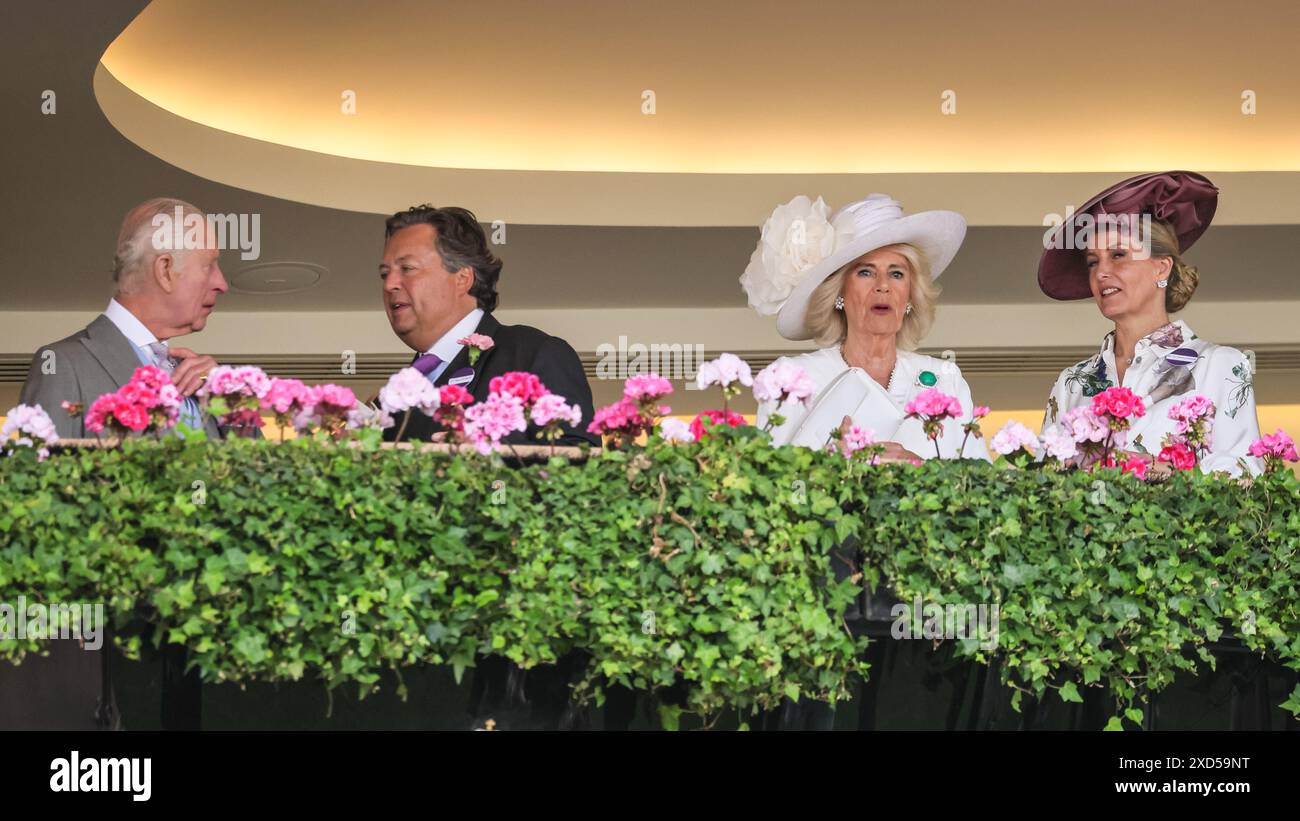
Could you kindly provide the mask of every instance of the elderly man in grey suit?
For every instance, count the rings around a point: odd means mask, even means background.
[[[61,406],[66,401],[88,405],[100,396],[119,389],[141,365],[158,365],[167,371],[185,400],[180,420],[192,427],[204,426],[212,437],[220,435],[214,420],[202,416],[194,396],[208,372],[218,363],[211,357],[198,355],[188,348],[169,346],[168,339],[203,330],[219,296],[229,289],[218,263],[219,250],[206,228],[206,215],[188,202],[159,197],[140,204],[126,215],[119,235],[113,270],[115,293],[103,313],[81,331],[37,350],[21,394],[21,402],[29,405],[40,404],[51,417],[61,438],[85,438],[83,419],[71,417]],[[197,248],[174,248],[172,225],[177,216],[204,222],[203,239]]]
[[[60,405],[64,401],[88,404],[128,382],[137,367],[151,363],[167,370],[185,400],[180,420],[193,428],[204,427],[213,438],[221,435],[213,419],[202,415],[194,395],[216,360],[167,343],[170,338],[203,330],[219,296],[229,289],[218,264],[219,252],[206,229],[206,216],[194,206],[176,199],[157,198],[138,205],[126,215],[118,239],[113,272],[115,294],[102,314],[76,334],[38,349],[20,396],[23,404],[41,404],[54,422],[61,438],[80,438],[86,435],[82,418],[72,418]],[[115,728],[121,726],[108,670],[108,648],[88,652],[70,641],[52,642],[49,657],[28,657],[21,666],[0,665],[0,728],[47,729]],[[196,248],[174,248],[160,232],[178,216],[197,215],[204,220],[203,239]]]

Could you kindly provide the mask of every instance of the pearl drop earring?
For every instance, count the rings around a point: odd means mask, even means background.
[[[836,310],[843,310],[845,303],[844,298],[841,296],[835,300],[834,306]]]

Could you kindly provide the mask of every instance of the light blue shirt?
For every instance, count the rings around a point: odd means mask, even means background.
[[[142,365],[159,365],[148,346],[159,341],[147,327],[124,306],[112,299],[103,314],[124,334]],[[203,429],[202,411],[194,397],[185,397],[182,403],[180,420],[190,427],[196,429]],[[167,346],[166,341],[161,342]]]

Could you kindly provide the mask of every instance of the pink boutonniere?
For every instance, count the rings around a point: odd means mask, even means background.
[[[475,365],[480,355],[494,347],[494,341],[491,337],[481,334],[473,333],[458,340],[458,344],[469,347],[469,361],[471,366]]]

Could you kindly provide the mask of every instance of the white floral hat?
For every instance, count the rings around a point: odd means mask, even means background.
[[[814,202],[803,194],[776,208],[761,229],[761,238],[740,281],[748,296],[749,305],[762,315],[777,314],[777,331],[791,340],[806,340],[815,334],[805,326],[808,301],[815,288],[842,266],[874,249],[905,242],[919,248],[931,265],[932,276],[937,278],[953,259],[965,236],[966,222],[959,213],[948,211],[928,211],[907,216],[897,201],[884,194],[872,194],[865,199],[845,205],[832,215],[820,196]]]

